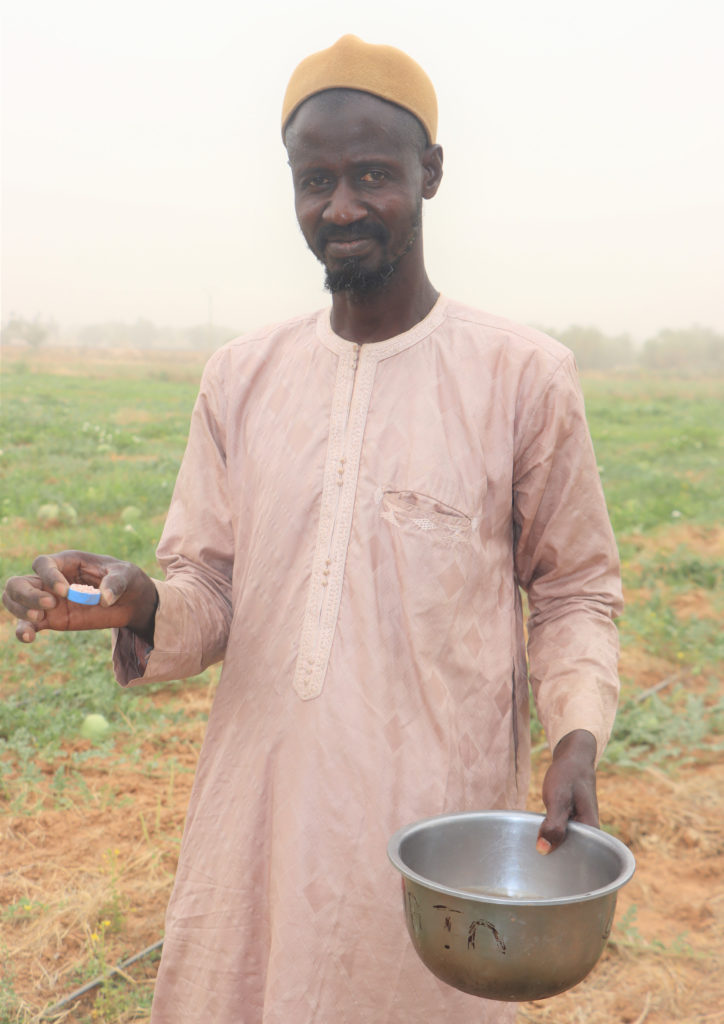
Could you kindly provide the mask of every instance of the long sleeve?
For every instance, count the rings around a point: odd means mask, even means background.
[[[233,518],[227,478],[225,450],[223,374],[213,372],[218,360],[212,360],[205,372],[192,417],[187,447],[176,483],[166,523],[157,551],[157,558],[165,573],[165,581],[154,581],[159,593],[159,604],[156,616],[154,644],[141,679],[139,675],[144,660],[128,630],[120,630],[114,637],[114,669],[121,685],[184,678],[196,674],[224,657],[231,620],[231,584],[233,568]]]
[[[599,759],[605,747],[613,724],[618,696],[618,635],[613,619],[622,609],[618,554],[606,508],[572,356],[558,366],[536,407],[522,411],[514,481],[515,562],[518,579],[529,599],[528,646],[531,687],[551,748],[572,729],[583,728],[595,734]]]

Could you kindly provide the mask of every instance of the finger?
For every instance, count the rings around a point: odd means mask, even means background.
[[[541,854],[545,855],[560,846],[565,839],[568,819],[565,815],[561,818],[557,818],[547,815],[541,824],[536,843],[536,850]]]
[[[598,813],[595,783],[587,784],[580,781],[568,795],[565,788],[558,790],[554,798],[549,798],[546,815],[540,827],[536,847],[539,853],[545,854],[561,845],[566,836],[568,819],[598,827]]]
[[[31,626],[36,632],[45,627],[48,613],[46,610],[38,608],[30,608],[24,604],[11,602],[4,596],[3,601],[8,611],[17,619],[19,624]]]
[[[27,577],[14,577],[8,580],[2,596],[3,603],[10,613],[20,620],[29,618],[29,609],[39,610],[39,615],[56,606],[57,600],[53,595],[42,589],[42,582],[36,577],[25,576]]]
[[[539,829],[536,848],[541,854],[546,854],[557,848],[565,839],[568,821],[573,811],[573,795],[569,785],[559,779],[553,765],[544,781],[543,797],[546,808],[546,814]]]
[[[596,795],[585,788],[584,788],[576,794],[576,809],[572,819],[578,822],[596,827],[599,827],[599,815]]]
[[[61,571],[54,556],[44,555],[40,555],[33,561],[32,566],[33,570],[47,589],[60,597],[66,597],[68,590],[69,580]]]
[[[26,620],[18,620],[16,627],[16,636],[19,641],[23,643],[32,643],[35,639],[36,635],[36,631],[32,623]]]
[[[118,566],[111,569],[105,574],[100,582],[99,588],[101,593],[100,600],[101,605],[108,607],[116,603],[125,593],[129,584],[129,567],[123,563]]]

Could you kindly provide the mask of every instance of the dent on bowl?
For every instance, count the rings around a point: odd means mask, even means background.
[[[535,842],[543,816],[527,812],[487,811],[438,816],[403,828],[390,839],[387,852],[392,863],[402,874],[404,914],[410,936],[421,961],[441,980],[469,994],[505,1001],[526,1001],[550,997],[578,984],[597,963],[612,927],[618,890],[631,879],[635,866],[633,855],[621,841],[593,827],[570,822],[564,844],[544,857],[535,851]]]

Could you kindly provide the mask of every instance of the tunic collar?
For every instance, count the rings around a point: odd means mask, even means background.
[[[331,308],[321,309],[317,315],[316,326],[317,337],[326,347],[341,355],[347,353],[356,348],[361,347],[364,353],[365,360],[379,361],[407,349],[432,333],[444,320],[448,300],[441,294],[427,316],[407,331],[382,341],[366,343],[361,346],[340,336],[333,331],[331,325]]]

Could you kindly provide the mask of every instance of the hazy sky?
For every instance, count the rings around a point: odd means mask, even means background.
[[[584,0],[368,1],[361,6],[321,0],[312,4],[207,0],[6,0],[3,30],[3,315],[54,317],[62,324],[143,318],[179,327],[212,320],[241,331],[328,303],[319,266],[307,250],[295,222],[289,173],[280,137],[279,112],[288,77],[299,60],[349,32],[405,48],[429,72],[438,92],[446,174],[440,191],[425,207],[425,240],[429,274],[438,289],[495,313],[544,325],[595,324],[609,332],[629,330],[640,339],[662,327],[701,323],[724,330],[724,137],[722,126],[724,5],[717,0],[610,0],[598,4]]]

